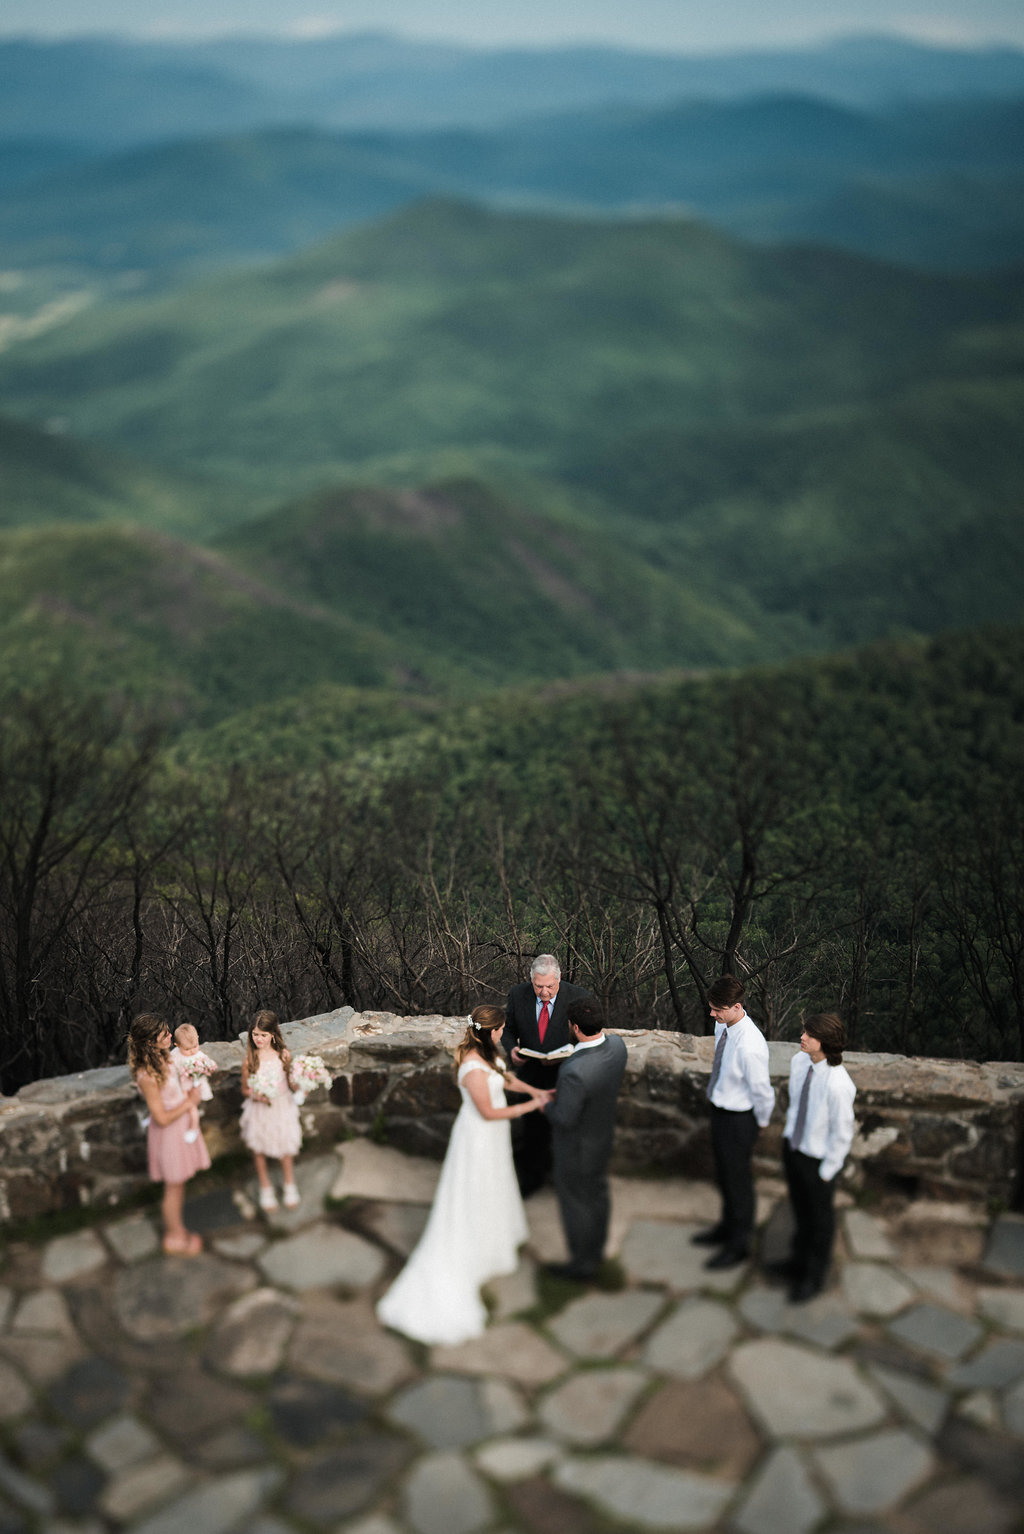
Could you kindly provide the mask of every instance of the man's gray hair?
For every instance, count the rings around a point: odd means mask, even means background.
[[[538,975],[554,973],[560,978],[562,974],[558,960],[552,954],[541,954],[536,957],[531,964],[530,973],[531,979]]]

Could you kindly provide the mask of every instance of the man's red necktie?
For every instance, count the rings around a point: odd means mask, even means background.
[[[542,1006],[538,1020],[538,1034],[540,1043],[543,1044],[548,1025],[550,1006],[549,1002],[545,1001]]]

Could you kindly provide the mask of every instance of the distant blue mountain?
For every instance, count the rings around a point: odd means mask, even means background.
[[[851,106],[874,107],[900,99],[926,100],[1024,95],[1024,52],[1007,48],[978,50],[927,47],[892,38],[860,38],[802,50],[683,56],[598,47],[483,51],[370,34],[303,41],[234,38],[198,44],[141,44],[115,40],[0,42],[0,138],[65,138],[111,147],[290,123],[349,129],[493,128],[526,118],[614,105],[650,108],[689,98],[718,100],[771,92],[811,94]]]
[[[0,267],[65,266],[149,272],[158,283],[189,269],[292,252],[340,228],[438,193],[497,205],[610,213],[686,210],[753,240],[811,240],[936,269],[983,269],[1024,262],[1024,100],[916,104],[875,112],[793,95],[713,102],[692,102],[654,110],[622,107],[523,122],[499,131],[453,130],[337,134],[311,128],[282,128],[160,144],[67,165],[68,146],[0,145]],[[28,175],[33,153],[46,174]]]

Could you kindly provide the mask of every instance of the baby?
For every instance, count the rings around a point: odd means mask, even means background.
[[[202,1101],[212,1100],[212,1090],[206,1077],[218,1068],[215,1061],[200,1049],[198,1033],[194,1026],[185,1023],[176,1029],[174,1035],[175,1045],[169,1053],[178,1077],[184,1092],[198,1086]],[[184,1136],[185,1142],[191,1144],[198,1139],[200,1110],[195,1106],[190,1109],[188,1117],[188,1127]]]

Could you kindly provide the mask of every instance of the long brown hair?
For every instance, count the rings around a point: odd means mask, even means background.
[[[158,1041],[162,1033],[170,1028],[164,1020],[152,1014],[144,1013],[135,1016],[130,1025],[128,1039],[128,1066],[133,1077],[144,1071],[159,1083],[163,1083],[170,1064],[169,1046],[161,1048]]]
[[[505,1023],[505,1014],[500,1008],[491,1004],[482,1004],[473,1009],[467,1019],[467,1028],[455,1051],[456,1072],[470,1052],[476,1052],[493,1068],[501,1071],[505,1070],[504,1060],[500,1057],[493,1033]]]
[[[283,1064],[287,1067],[290,1060],[290,1054],[283,1039],[278,1018],[274,1011],[262,1010],[254,1016],[247,1033],[246,1064],[248,1072],[255,1073],[259,1066],[258,1054],[252,1036],[255,1030],[266,1032],[271,1036],[272,1046],[282,1059]]]

